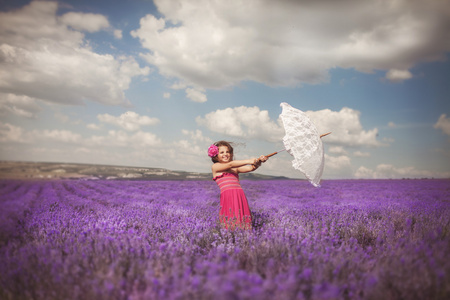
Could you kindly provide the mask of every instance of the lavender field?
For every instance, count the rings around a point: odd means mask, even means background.
[[[373,180],[324,181],[321,188],[315,188],[305,181],[242,181],[254,218],[252,231],[225,231],[218,225],[219,189],[213,181],[101,181],[61,180],[49,181],[1,180],[0,185],[0,299],[299,299],[450,299],[450,180]]]

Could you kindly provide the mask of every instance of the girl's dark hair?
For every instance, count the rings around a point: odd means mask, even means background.
[[[228,147],[228,148],[230,152],[231,157],[230,161],[234,160],[233,159],[233,148],[229,142],[225,141],[219,141],[214,143],[217,147],[224,146]],[[213,163],[219,162],[218,161],[217,155],[211,158],[211,159]]]

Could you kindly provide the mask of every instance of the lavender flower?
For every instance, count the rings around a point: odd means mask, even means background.
[[[241,181],[253,213],[252,230],[225,231],[219,224],[219,192],[213,181],[27,181],[1,180],[0,185],[0,299],[240,299],[444,299],[450,297],[450,222],[450,180],[351,180],[323,181],[320,190],[303,181]]]

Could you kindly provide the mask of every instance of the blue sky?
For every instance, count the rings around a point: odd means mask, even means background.
[[[334,1],[180,1],[71,1],[1,1],[0,9],[0,160],[90,163],[163,168],[209,173],[211,163],[205,152],[212,142],[224,139],[235,143],[236,158],[243,159],[282,149],[283,128],[278,118],[281,112],[280,103],[285,102],[307,113],[321,132],[334,132],[323,139],[325,150],[324,178],[393,178],[450,177],[450,38],[449,1],[360,1],[356,0]],[[289,154],[281,153],[269,160],[257,173],[303,178],[302,174],[292,168]]]

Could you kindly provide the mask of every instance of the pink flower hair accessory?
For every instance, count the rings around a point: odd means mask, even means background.
[[[218,155],[219,151],[218,147],[216,145],[212,144],[208,149],[208,156],[212,157],[216,157],[214,156]]]

